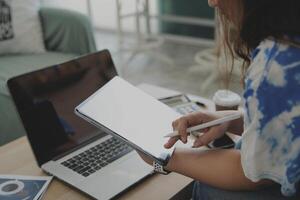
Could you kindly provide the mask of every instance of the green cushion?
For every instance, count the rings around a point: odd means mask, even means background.
[[[74,53],[80,55],[91,53],[96,51],[96,45],[95,40],[93,34],[93,29],[89,19],[87,16],[73,11],[61,9],[44,7],[40,9],[41,21],[43,27],[44,33],[44,37],[46,48],[51,51],[61,52],[68,53]]]
[[[43,54],[29,55],[9,55],[0,57],[0,120],[0,145],[4,144],[8,142],[25,134],[25,132],[20,121],[7,88],[6,83],[9,78],[25,73],[39,69],[49,66],[67,61],[77,56],[73,54],[67,54],[51,52],[48,52]]]
[[[8,94],[7,90],[6,85],[7,80],[12,77],[28,72],[43,68],[51,65],[56,64],[67,61],[77,56],[73,54],[68,54],[53,52],[48,52],[43,54],[13,55],[1,56],[0,59],[0,94]]]

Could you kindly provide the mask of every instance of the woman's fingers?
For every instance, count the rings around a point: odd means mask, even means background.
[[[187,128],[189,127],[201,124],[205,122],[210,121],[213,119],[215,119],[210,116],[204,113],[199,112],[197,113],[190,114],[180,118],[181,119],[175,120],[177,121],[175,124],[177,128],[174,130],[178,130],[180,136],[181,136],[180,138],[183,143],[187,143],[187,135],[188,137]]]
[[[187,134],[186,130],[187,129],[189,125],[188,118],[189,117],[185,116],[183,117],[182,117],[176,120],[172,123],[173,129],[174,131],[178,131],[179,136],[180,135],[179,139],[184,143],[188,142],[187,141],[188,132]],[[178,137],[175,137],[177,142],[178,138]],[[174,141],[173,139],[172,141]]]
[[[187,135],[188,137],[187,129],[189,125],[188,119],[187,117],[183,117],[179,119],[179,124],[178,122],[177,130],[180,136],[180,140],[184,143],[188,142],[187,141]]]
[[[216,126],[209,129],[206,129],[202,135],[200,136],[194,141],[193,148],[195,148],[207,145],[214,140],[222,136],[225,132],[226,128],[225,129],[224,125],[218,125],[220,126]]]
[[[171,137],[168,141],[164,146],[165,148],[169,149],[170,148],[178,141],[179,137]]]
[[[188,126],[188,123],[187,118],[183,117],[182,117],[172,122],[173,130],[178,132],[180,136],[172,137],[168,140],[168,142],[163,146],[166,148],[171,148],[179,139],[184,143],[188,142],[187,141],[187,134],[186,130]]]
[[[215,139],[211,132],[210,131],[206,133],[205,133],[197,138],[194,142],[193,147],[194,148],[195,148],[207,145],[212,141]]]
[[[171,148],[179,139],[183,142],[185,143],[187,141],[187,132],[186,134],[187,124],[186,119],[183,117],[182,117],[172,122],[173,130],[178,132],[180,136],[176,137],[171,137],[168,141],[164,146],[166,148]],[[185,134],[186,136],[184,136]]]
[[[207,114],[199,112],[197,113],[195,113],[187,115],[176,120],[172,123],[173,129],[174,131],[178,131],[179,135],[178,137],[174,137],[170,138],[166,144],[163,146],[166,148],[170,148],[180,139],[183,143],[187,143],[187,139],[188,135],[187,130],[188,127],[197,125],[205,122],[210,121],[214,119],[214,116]],[[198,140],[199,144],[196,144],[201,146],[200,141],[202,140]]]

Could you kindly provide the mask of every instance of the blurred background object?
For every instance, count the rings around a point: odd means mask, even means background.
[[[20,125],[11,126],[12,122],[17,120],[16,114],[9,111],[14,109],[5,85],[6,80],[13,76],[50,65],[68,60],[76,56],[102,49],[109,49],[119,73],[122,76],[133,84],[148,83],[205,97],[211,98],[216,90],[224,88],[224,75],[225,57],[221,50],[221,46],[216,41],[218,37],[216,33],[217,23],[214,10],[208,6],[206,0],[114,0],[39,0],[42,8],[38,10],[43,30],[43,37],[47,52],[40,54],[0,55],[0,113],[8,113],[0,117],[1,127],[0,132],[10,132],[9,138],[0,138],[0,142],[6,142],[23,134],[23,129]],[[240,74],[236,67],[231,80],[229,89],[240,94],[242,90]],[[242,62],[236,61],[235,65],[240,66]]]
[[[216,31],[217,23],[214,10],[208,6],[206,0],[191,0],[189,1],[179,0],[88,0],[84,1],[80,0],[41,0],[44,6],[60,7],[75,10],[89,15],[93,23],[98,49],[108,48],[112,53],[116,65],[120,74],[133,83],[137,84],[143,82],[153,83],[165,87],[176,89],[211,98],[216,90],[224,87],[224,72],[220,72],[225,65],[225,60],[224,56],[218,61],[218,57],[221,46],[216,44]],[[233,74],[229,89],[241,94],[240,77],[239,70],[236,70]],[[121,12],[118,15],[118,8]],[[238,67],[241,64],[236,62]]]

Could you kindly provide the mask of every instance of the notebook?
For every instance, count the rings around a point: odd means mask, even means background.
[[[167,140],[164,136],[165,134],[173,131],[172,122],[182,116],[166,105],[132,85],[128,82],[117,76],[101,88],[75,108],[75,113],[104,131],[121,139],[137,150],[141,151],[159,162],[163,164],[167,162],[173,152],[174,148],[169,149],[165,149],[163,145],[165,144]]]

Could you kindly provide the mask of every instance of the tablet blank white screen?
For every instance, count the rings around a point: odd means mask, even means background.
[[[157,158],[161,158],[162,153],[172,153],[173,149],[168,150],[163,147],[164,143],[168,140],[163,136],[173,131],[172,126],[173,121],[180,117],[180,115],[170,108],[149,95],[138,89],[119,77],[115,77],[93,95],[76,108],[79,112],[90,118],[133,143]]]

